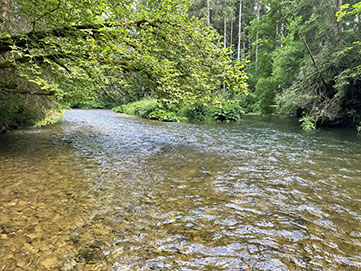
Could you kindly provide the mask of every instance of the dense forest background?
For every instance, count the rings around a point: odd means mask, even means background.
[[[244,112],[267,114],[275,113],[298,116],[304,129],[313,129],[318,126],[361,127],[361,1],[331,0],[318,1],[312,0],[195,0],[189,1],[157,0],[141,1],[83,0],[79,1],[59,0],[1,0],[0,47],[0,130],[7,130],[23,122],[44,123],[51,121],[62,108],[82,106],[95,107],[117,107],[116,111],[123,111],[150,118],[170,121],[188,119],[238,120]]]
[[[326,0],[321,1],[311,0],[290,1],[286,0],[195,0],[190,10],[191,15],[201,17],[224,37],[224,46],[234,48],[233,59],[247,59],[246,72],[249,78],[249,94],[241,105],[249,112],[266,113],[283,113],[299,116],[304,128],[313,128],[317,125],[334,125],[341,126],[360,125],[361,117],[361,61],[360,46],[361,28],[360,1]]]

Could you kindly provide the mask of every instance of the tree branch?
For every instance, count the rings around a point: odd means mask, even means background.
[[[178,27],[182,28],[182,26],[171,22],[159,20],[146,20],[142,19],[137,21],[131,21],[123,24],[115,23],[93,24],[73,26],[68,26],[60,28],[53,29],[48,31],[33,31],[20,35],[14,35],[10,37],[6,38],[0,39],[0,54],[11,51],[14,44],[19,47],[23,47],[29,43],[29,40],[37,42],[47,37],[64,37],[68,34],[81,30],[90,30],[98,32],[103,28],[113,28],[117,27],[124,28],[128,28],[132,26],[136,26],[143,29],[147,25],[155,26],[159,23],[162,24],[166,24],[170,25],[174,27]]]
[[[325,88],[326,89],[327,89],[327,85],[325,81],[321,75],[321,71],[317,65],[311,50],[302,33],[299,29],[298,32],[298,33],[302,40],[308,52],[308,54],[309,54],[314,66],[320,75],[321,80]]]
[[[111,101],[115,103],[116,102],[114,98],[110,95],[100,83],[99,81],[90,71],[86,70],[85,71],[86,73],[89,77],[90,78],[98,85],[99,85],[99,86],[105,94]]]
[[[13,90],[5,88],[0,87],[0,91],[3,92],[10,94],[14,94],[31,95],[35,95],[48,96],[52,96],[56,93],[54,91],[48,92],[43,92],[31,91]]]
[[[53,9],[47,12],[46,12],[32,22],[32,31],[34,31],[36,23],[43,18],[52,13],[58,10],[59,9],[60,9],[61,4],[61,0],[58,0],[58,4],[57,7],[56,7]]]

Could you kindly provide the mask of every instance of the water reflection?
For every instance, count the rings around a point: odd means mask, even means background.
[[[141,120],[106,111],[67,111],[63,123],[47,128],[18,131],[0,137],[0,199],[1,205],[0,239],[1,270],[47,270],[51,269],[72,270],[356,270],[361,268],[361,168],[360,163],[361,151],[359,139],[353,132],[345,130],[327,130],[311,134],[300,131],[297,124],[290,121],[252,117],[239,124],[218,125],[163,123]]]

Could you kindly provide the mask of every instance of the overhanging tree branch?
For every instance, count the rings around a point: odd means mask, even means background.
[[[47,12],[46,12],[32,22],[32,29],[33,27],[32,31],[34,31],[36,23],[41,20],[41,19],[54,12],[60,9],[61,4],[61,0],[58,0],[58,4],[57,7],[56,7],[53,9]]]
[[[74,36],[74,31],[78,31],[78,33],[85,33],[81,30],[89,30],[95,32],[100,32],[104,29],[121,28],[128,28],[134,26],[141,28],[147,27],[147,25],[155,27],[158,24],[166,24],[174,27],[178,27],[183,28],[181,25],[167,21],[157,20],[149,20],[141,19],[143,20],[133,21],[121,24],[115,23],[93,24],[72,26],[68,26],[47,31],[33,31],[20,35],[15,35],[6,38],[0,39],[0,54],[11,51],[14,44],[19,47],[23,47],[31,42],[29,41],[37,42],[47,37],[65,37],[70,34],[70,36]]]
[[[115,100],[106,90],[101,84],[97,78],[88,70],[85,70],[86,73],[93,81],[95,83],[101,88],[104,93],[111,101],[115,103],[116,102]]]
[[[0,91],[9,94],[14,94],[31,95],[48,96],[54,96],[55,94],[55,92],[54,91],[48,92],[29,91],[17,90],[16,90],[5,88],[0,87]]]

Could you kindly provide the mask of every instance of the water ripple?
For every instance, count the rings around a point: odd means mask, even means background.
[[[61,124],[46,128],[22,130],[0,137],[0,196],[1,208],[0,237],[2,244],[0,270],[47,270],[51,269],[70,270],[301,270],[361,270],[361,179],[360,174],[361,144],[358,137],[349,130],[323,130],[312,134],[301,131],[295,122],[273,118],[250,117],[237,124],[162,123],[143,120],[103,110],[68,110]]]

